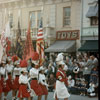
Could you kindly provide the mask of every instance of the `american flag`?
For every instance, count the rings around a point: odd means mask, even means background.
[[[38,32],[37,37],[36,50],[39,55],[39,60],[40,58],[39,64],[42,65],[44,61],[44,41],[43,30],[42,25],[42,21],[41,19],[40,26]]]

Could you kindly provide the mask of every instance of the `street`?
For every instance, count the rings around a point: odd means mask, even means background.
[[[98,98],[96,97],[92,97],[92,98],[85,96],[73,95],[71,95],[69,99],[70,100],[98,100]],[[49,92],[48,99],[49,100],[54,100],[53,96],[53,92]],[[8,100],[12,100],[11,97],[11,92],[10,92],[7,97]],[[37,100],[37,97],[34,97],[34,100]],[[43,95],[42,100],[44,100],[44,96]],[[62,100],[64,99],[60,99],[58,100]],[[3,99],[2,98],[2,100],[3,100]]]

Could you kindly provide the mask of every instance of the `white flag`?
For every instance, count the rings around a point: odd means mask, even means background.
[[[1,39],[0,42],[0,64],[2,59],[3,53],[3,47],[1,43]]]
[[[8,21],[5,27],[5,37],[9,37],[7,38],[11,37],[11,32],[10,34],[11,30],[10,32],[10,26],[9,21]]]

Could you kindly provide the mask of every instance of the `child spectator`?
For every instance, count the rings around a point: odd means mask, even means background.
[[[56,82],[56,78],[55,78],[53,73],[51,73],[50,76],[50,78],[48,78],[48,84],[49,86],[48,87],[50,92],[53,92],[55,83]]]

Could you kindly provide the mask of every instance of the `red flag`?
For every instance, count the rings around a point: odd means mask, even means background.
[[[6,39],[6,46],[7,44],[6,50],[6,54],[9,55],[9,52],[11,48],[11,42],[7,37]]]
[[[32,41],[30,31],[30,23],[29,25],[27,35],[24,49],[23,59],[27,60],[31,58],[32,52],[34,52],[33,45],[32,46]]]
[[[44,41],[43,34],[42,21],[41,21],[39,30],[37,35],[37,39],[36,48],[37,46],[36,50],[39,55],[39,60],[40,58],[39,64],[42,65],[44,61]]]

